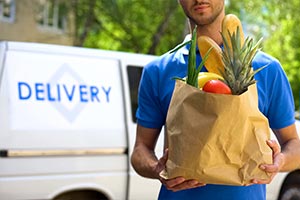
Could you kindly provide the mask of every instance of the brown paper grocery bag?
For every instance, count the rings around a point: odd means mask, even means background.
[[[173,178],[181,175],[187,179],[196,179],[203,183],[214,184],[239,185],[249,184],[253,178],[268,179],[269,175],[257,167],[261,164],[272,164],[272,151],[266,143],[270,136],[269,124],[267,120],[258,109],[258,100],[256,86],[255,84],[250,86],[247,91],[240,95],[230,95],[216,94],[204,92],[177,79],[167,116],[166,127],[166,134],[169,151],[166,168],[160,175],[165,178]]]

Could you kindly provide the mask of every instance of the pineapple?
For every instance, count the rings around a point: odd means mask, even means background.
[[[240,40],[243,36],[242,30],[240,30],[241,26],[237,26],[236,31],[232,33],[228,30],[223,30],[221,34],[222,34],[223,43],[224,47],[222,51],[222,59],[224,66],[224,71],[219,70],[224,79],[224,82],[232,89],[232,94],[237,95],[241,94],[246,91],[249,86],[255,83],[254,75],[265,67],[265,66],[258,69],[254,71],[252,69],[252,63],[253,59],[256,54],[260,49],[260,44],[262,40],[261,38],[256,44],[252,38],[247,37],[245,41]]]
[[[265,67],[265,66],[253,71],[252,68],[252,62],[256,53],[260,50],[261,38],[256,44],[252,38],[248,37],[244,41],[244,36],[240,20],[233,14],[225,15],[222,25],[222,31],[221,33],[223,41],[223,50],[210,38],[206,36],[199,36],[197,40],[196,32],[197,26],[194,28],[191,40],[175,48],[172,53],[188,43],[192,43],[189,51],[188,70],[188,74],[186,78],[181,78],[175,77],[175,78],[183,81],[195,87],[198,87],[198,77],[200,71],[204,64],[207,70],[222,76],[224,80],[221,80],[227,84],[231,90],[231,94],[235,95],[239,95],[246,91],[249,86],[255,83],[254,75]],[[195,68],[196,60],[196,41],[198,44],[200,53],[203,58],[198,68]]]

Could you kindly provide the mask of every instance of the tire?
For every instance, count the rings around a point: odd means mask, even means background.
[[[300,175],[299,170],[298,172],[294,172],[288,175],[288,176],[284,182],[284,183],[280,192],[280,196],[279,196],[278,200],[300,200]]]
[[[293,185],[295,186],[291,186],[287,188],[285,188],[285,189],[282,193],[280,200],[300,200],[300,185]]]
[[[108,200],[108,198],[102,194],[98,192],[89,190],[84,190],[80,191],[74,191],[62,194],[53,199],[54,200]]]

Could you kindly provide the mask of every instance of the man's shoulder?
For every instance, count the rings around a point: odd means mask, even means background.
[[[153,60],[145,66],[145,69],[148,70],[153,71],[151,70],[158,71],[164,71],[179,65],[185,65],[186,59],[183,57],[186,55],[184,49],[179,49],[178,51],[174,52],[167,52],[160,56],[159,56]]]
[[[189,44],[182,46],[185,43],[189,40],[191,36],[189,35],[187,35],[182,43],[179,44],[172,49],[158,57],[144,67],[149,68],[156,68],[163,69],[168,66],[173,65],[171,66],[178,64],[185,63],[185,61],[184,57],[187,56],[188,56],[189,50]]]
[[[277,59],[269,54],[265,52],[261,51],[258,51],[256,55],[253,60],[253,64],[263,65],[272,64],[280,64],[278,60],[279,59]]]

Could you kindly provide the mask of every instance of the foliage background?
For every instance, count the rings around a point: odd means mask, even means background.
[[[74,13],[75,27],[75,46],[82,46],[86,47],[139,53],[159,55],[164,53],[173,48],[183,40],[188,30],[187,22],[184,13],[176,0],[98,0],[69,0],[70,10]],[[296,107],[300,110],[299,102],[300,96],[300,16],[300,0],[281,1],[277,0],[261,1],[256,0],[248,1],[226,0],[226,12],[236,14],[242,21],[246,34],[258,39],[264,37],[263,50],[279,60],[288,76],[293,91]]]

